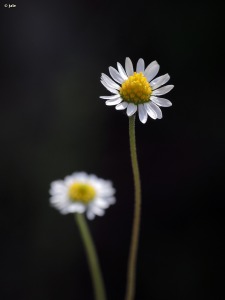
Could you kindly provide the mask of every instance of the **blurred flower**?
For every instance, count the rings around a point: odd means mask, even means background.
[[[104,210],[110,206],[110,205],[115,203],[115,196],[114,198],[115,191],[112,185],[111,181],[104,180],[99,178],[94,175],[89,175],[83,172],[78,172],[66,177],[62,180],[52,181],[50,189],[50,203],[63,214],[74,213],[82,213],[86,212],[88,219],[94,219],[95,215],[103,216],[105,212]]]
[[[153,119],[162,119],[162,113],[159,106],[168,107],[173,104],[167,99],[157,97],[167,93],[175,86],[171,85],[162,86],[170,79],[169,73],[154,79],[159,70],[159,64],[155,61],[149,64],[145,70],[145,65],[144,61],[141,57],[137,63],[136,72],[134,72],[133,65],[130,59],[127,56],[125,63],[125,70],[120,63],[117,63],[118,72],[115,68],[109,66],[109,72],[112,78],[112,79],[102,72],[101,83],[114,95],[108,96],[101,96],[100,98],[107,100],[105,105],[111,106],[116,105],[116,109],[119,110],[127,109],[126,112],[129,117],[138,111],[139,118],[142,123],[146,123],[148,115]]]

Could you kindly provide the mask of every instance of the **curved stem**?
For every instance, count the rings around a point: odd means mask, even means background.
[[[79,228],[82,237],[86,252],[90,270],[96,300],[106,300],[106,295],[102,276],[98,259],[96,251],[87,223],[83,214],[76,213],[74,216]]]
[[[130,146],[131,160],[133,172],[134,180],[135,196],[135,200],[134,215],[132,233],[132,238],[130,248],[129,261],[128,259],[127,281],[126,300],[133,300],[135,296],[136,272],[136,266],[138,247],[139,236],[140,226],[141,201],[141,187],[139,170],[137,158],[136,144],[135,131],[135,114],[129,118],[129,130]]]

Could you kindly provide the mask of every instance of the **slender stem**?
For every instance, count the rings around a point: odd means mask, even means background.
[[[136,266],[138,247],[139,236],[140,226],[141,202],[141,187],[139,170],[137,158],[136,144],[135,131],[135,114],[129,118],[129,130],[130,146],[131,160],[133,172],[134,180],[135,196],[135,200],[134,215],[132,233],[132,238],[130,247],[130,251],[128,263],[127,278],[127,287],[125,300],[133,300],[135,296],[136,272]]]
[[[98,259],[94,243],[89,230],[88,225],[83,214],[78,213],[74,215],[80,231],[86,251],[88,261],[94,290],[95,294],[95,299],[98,300],[106,300],[106,295],[102,276]]]

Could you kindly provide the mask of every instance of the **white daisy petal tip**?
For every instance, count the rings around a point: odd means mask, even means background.
[[[155,113],[158,119],[162,119],[162,111],[161,110],[155,103],[151,102],[150,101],[149,106]]]
[[[147,68],[145,69],[144,74],[147,79],[149,82],[158,74],[160,66],[159,65],[156,61],[153,61],[153,62],[149,64]]]
[[[129,117],[136,113],[137,109],[137,105],[133,104],[134,103],[129,103],[127,107],[127,116],[129,116]]]
[[[165,75],[160,76],[151,81],[150,83],[152,90],[154,90],[160,87],[169,81],[170,77],[169,74],[165,74]]]
[[[125,81],[124,80],[118,71],[114,68],[110,66],[109,68],[109,72],[111,76],[114,80],[120,84],[121,84]]]
[[[100,96],[101,99],[107,100],[120,98],[120,96],[118,95],[111,95],[109,96]]]
[[[118,94],[118,90],[117,90],[113,88],[110,88],[112,87],[108,85],[105,81],[101,80],[102,85],[106,87],[105,88],[113,94]]]
[[[162,87],[161,87],[157,89],[153,90],[152,95],[153,96],[158,96],[166,94],[171,91],[174,87],[174,85],[167,85]]]
[[[137,63],[136,72],[139,73],[141,72],[144,73],[145,67],[145,63],[143,59],[141,58],[140,58]]]
[[[127,108],[128,104],[127,102],[123,102],[121,103],[117,105],[116,105],[115,109],[116,107],[116,110],[123,110]]]
[[[54,208],[58,209],[60,213],[64,215],[70,213],[86,213],[88,219],[94,219],[95,215],[100,216],[104,215],[106,209],[115,202],[110,202],[109,199],[114,198],[115,190],[111,182],[112,181],[101,179],[94,175],[89,175],[83,172],[78,172],[68,176],[63,180],[51,182],[50,195],[50,203]]]
[[[123,79],[126,80],[128,79],[127,75],[124,69],[120,63],[118,61],[117,64],[118,71]]]
[[[122,110],[126,109],[127,116],[130,117],[137,112],[140,122],[144,124],[147,122],[148,116],[153,119],[162,119],[162,112],[160,107],[169,107],[173,105],[169,100],[157,97],[167,93],[173,89],[175,85],[164,85],[170,80],[170,75],[167,73],[163,75],[156,77],[159,71],[160,67],[156,60],[152,61],[145,69],[145,64],[144,59],[140,58],[137,62],[136,71],[130,58],[126,56],[125,63],[125,68],[117,61],[117,69],[111,66],[109,68],[110,77],[103,73],[101,75],[101,83],[114,95],[108,96],[100,96],[100,98],[106,100],[105,104],[108,106],[115,106],[115,110]]]
[[[164,98],[160,98],[155,96],[151,96],[150,100],[156,104],[157,105],[163,107],[168,107],[172,106],[172,103],[168,100]]]
[[[144,105],[143,104],[139,104],[141,105],[138,105],[138,111],[139,119],[144,125],[147,121],[147,117],[148,117],[146,109]]]
[[[122,100],[119,96],[119,98],[107,100],[105,103],[107,106],[111,106],[116,105],[122,102]]]
[[[132,76],[134,72],[133,65],[131,59],[128,57],[126,57],[125,62],[125,68],[127,76]]]

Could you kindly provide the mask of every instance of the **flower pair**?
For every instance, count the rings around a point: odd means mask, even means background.
[[[141,58],[139,59],[135,71],[131,60],[127,57],[125,61],[125,70],[120,63],[117,63],[117,70],[110,66],[109,71],[112,79],[103,72],[101,76],[101,82],[113,95],[99,97],[106,100],[106,105],[111,106],[115,106],[116,110],[126,110],[128,118],[138,112],[139,120],[145,124],[149,115],[153,119],[162,119],[162,113],[160,107],[168,107],[172,105],[170,101],[164,98],[159,97],[169,92],[175,86],[171,85],[162,86],[168,82],[170,78],[169,73],[155,78],[159,71],[160,65],[155,61],[151,62],[145,69],[145,61]],[[64,178],[64,180],[59,180],[52,182],[50,190],[50,203],[63,214],[72,213],[86,213],[88,219],[94,219],[95,215],[100,216],[104,215],[104,210],[115,202],[115,192],[111,182],[98,178],[94,175],[89,175],[82,172],[78,172]]]
[[[117,63],[117,71],[114,67],[109,67],[109,72],[112,78],[103,73],[101,76],[101,82],[113,95],[99,97],[106,100],[106,105],[113,106],[118,110],[125,110],[129,119],[129,130],[131,162],[134,179],[135,199],[135,209],[131,242],[128,264],[126,295],[126,300],[133,300],[135,296],[135,280],[141,215],[141,189],[140,176],[137,157],[135,131],[135,114],[138,113],[139,119],[142,123],[146,123],[148,116],[154,119],[162,119],[162,113],[160,107],[170,107],[172,104],[169,100],[159,97],[169,92],[174,86],[170,85],[163,86],[169,81],[170,76],[167,74],[155,78],[159,70],[159,65],[155,60],[146,67],[144,61],[141,57],[137,62],[136,71],[134,71],[133,65],[130,59],[126,57],[125,70],[120,63]],[[50,194],[50,203],[63,214],[72,213],[77,213],[75,216],[86,250],[95,293],[96,300],[106,300],[106,294],[99,264],[93,241],[84,217],[81,215],[85,212],[89,220],[93,220],[96,215],[101,216],[105,214],[105,209],[115,202],[115,190],[112,185],[111,181],[109,181],[98,178],[94,175],[89,175],[83,172],[78,172],[64,178],[64,180],[58,180],[51,183]]]

